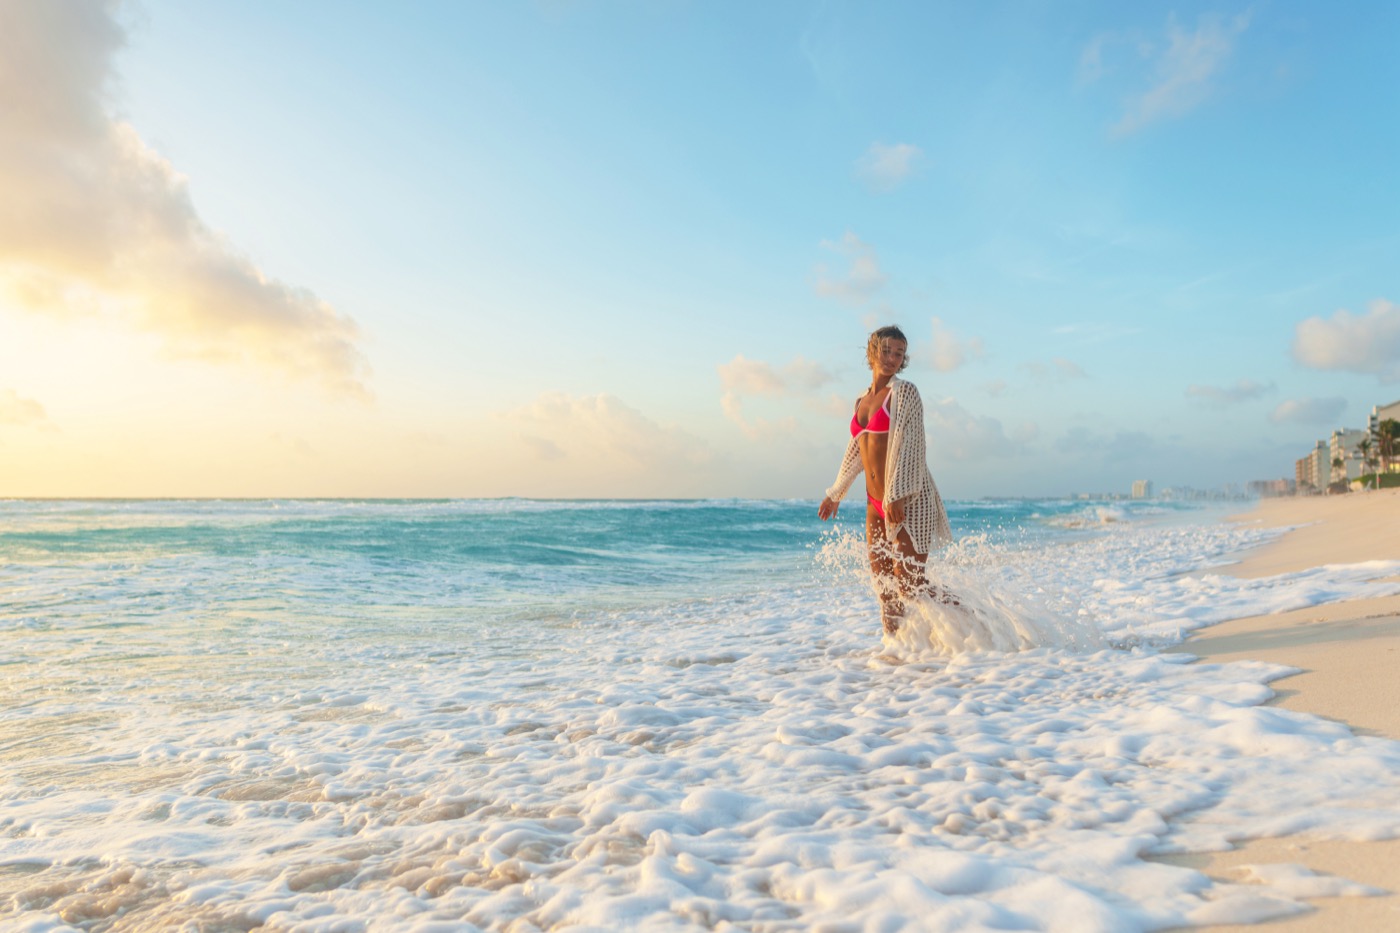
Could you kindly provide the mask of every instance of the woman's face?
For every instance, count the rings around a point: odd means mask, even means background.
[[[903,364],[907,347],[906,342],[893,338],[881,338],[876,356],[872,361],[874,370],[882,376],[892,376],[899,372]]]

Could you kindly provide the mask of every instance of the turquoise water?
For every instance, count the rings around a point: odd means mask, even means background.
[[[854,498],[832,524],[818,520],[815,502],[728,500],[667,501],[351,500],[0,501],[0,669],[12,673],[0,686],[0,702],[29,709],[36,691],[54,697],[132,682],[140,695],[171,694],[196,704],[203,682],[259,680],[271,664],[287,688],[358,676],[390,661],[419,664],[432,657],[462,656],[479,665],[544,662],[575,651],[566,630],[576,625],[697,624],[726,619],[736,605],[782,605],[798,615],[839,599],[863,577],[863,512]],[[952,503],[951,516],[958,537],[983,537],[1017,549],[1083,539],[1112,524],[1163,513],[1156,504],[1003,500]],[[833,543],[846,544],[839,570],[816,557]]]
[[[823,525],[812,502],[724,500],[639,502],[506,500],[28,501],[0,501],[0,582],[9,596],[0,610],[0,626],[37,629],[172,624],[332,626],[338,630],[486,625],[515,626],[728,594],[757,593],[812,573],[812,551],[833,534],[863,533],[863,511],[849,502],[836,522]],[[1047,500],[953,502],[950,514],[957,534],[1026,542],[1072,540],[1113,521],[1162,511],[1159,505]]]

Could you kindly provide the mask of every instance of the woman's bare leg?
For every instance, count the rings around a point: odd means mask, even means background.
[[[907,601],[920,596],[929,596],[946,605],[961,606],[961,601],[947,590],[929,584],[926,575],[927,553],[917,552],[907,529],[901,528],[893,545],[887,540],[885,521],[872,506],[867,505],[867,540],[872,574],[881,605],[882,622],[886,633],[893,634],[898,628]]]
[[[893,561],[899,594],[906,600],[923,593],[927,587],[925,568],[928,554],[915,552],[911,537],[906,529],[901,528],[896,539],[896,555]]]
[[[927,595],[941,603],[952,606],[960,606],[961,602],[955,595],[942,588],[928,583],[926,574],[927,554],[916,552],[911,538],[906,529],[900,529],[896,543],[897,556],[893,561],[899,592],[905,600],[921,595]]]
[[[903,606],[897,566],[900,562],[887,540],[884,520],[872,505],[867,504],[867,543],[873,581],[881,604],[881,614],[884,631],[892,635],[898,628],[899,620],[903,614]]]

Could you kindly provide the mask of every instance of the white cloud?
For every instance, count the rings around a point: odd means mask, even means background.
[[[1187,397],[1197,400],[1210,407],[1221,408],[1260,398],[1275,391],[1275,387],[1272,383],[1264,384],[1249,380],[1241,379],[1233,386],[1219,387],[1215,386],[1192,384],[1185,391]]]
[[[1004,394],[1009,385],[1004,379],[995,379],[984,384],[981,388],[985,393],[994,398],[999,397]]]
[[[552,440],[534,435],[524,435],[520,438],[533,452],[540,461],[552,461],[564,459],[567,455],[563,449]]]
[[[1032,424],[1024,423],[1018,427],[1012,436],[1008,436],[1001,422],[996,417],[973,415],[952,398],[933,399],[926,403],[926,420],[929,427],[928,446],[931,458],[940,458],[945,455],[955,461],[975,461],[1009,457],[1023,452],[1026,444],[1038,434],[1038,428]]]
[[[918,146],[906,143],[890,145],[874,142],[856,163],[857,173],[872,191],[887,192],[894,190],[908,178],[922,161],[923,153]]]
[[[932,317],[932,341],[928,356],[933,367],[940,372],[951,372],[961,367],[970,358],[980,358],[985,354],[982,339],[976,336],[963,341],[937,317]],[[911,354],[913,362],[918,363],[922,354],[917,351]]]
[[[886,279],[873,248],[859,239],[853,232],[847,231],[839,242],[822,241],[821,246],[844,256],[849,264],[844,276],[835,277],[825,264],[818,265],[816,269],[816,290],[818,294],[856,305],[863,304],[886,283]]]
[[[813,391],[833,381],[834,377],[820,364],[798,356],[780,370],[765,361],[749,359],[738,353],[731,362],[717,367],[724,391],[750,395],[783,395]]]
[[[0,390],[0,424],[42,426],[50,424],[44,407],[37,401],[20,395],[13,389]]]
[[[609,393],[578,397],[556,392],[542,394],[529,404],[497,415],[515,425],[527,424],[539,429],[519,436],[537,461],[567,461],[594,468],[615,469],[634,474],[647,473],[656,476],[692,470],[710,463],[714,457],[703,442],[679,428],[661,425]]]
[[[1338,397],[1287,400],[1279,404],[1269,416],[1273,423],[1293,423],[1313,425],[1336,424],[1347,406],[1346,399]]]
[[[726,418],[736,424],[746,436],[754,440],[774,438],[795,433],[798,427],[797,419],[790,415],[775,419],[747,414],[744,410],[742,399],[732,394],[726,394],[721,399],[721,406]]]
[[[752,438],[790,431],[796,427],[795,419],[787,418],[777,421],[747,417],[743,409],[743,398],[756,396],[779,397],[808,397],[833,380],[833,376],[819,364],[798,356],[780,369],[765,361],[749,359],[738,353],[732,361],[717,366],[723,392],[721,405],[725,415]],[[815,402],[820,411],[829,407],[824,403]]]
[[[1017,424],[1010,433],[1012,440],[1020,444],[1027,445],[1038,439],[1041,433],[1039,425],[1030,421],[1022,421]]]
[[[159,335],[172,353],[193,358],[253,362],[299,378],[310,376],[337,392],[364,395],[367,366],[357,346],[359,333],[355,323],[307,290],[272,280],[203,222],[192,205],[186,179],[110,112],[113,57],[126,38],[114,15],[118,4],[93,0],[58,3],[5,3],[0,12],[0,204],[0,290],[29,310],[50,315],[101,312],[117,315],[133,326]]]
[[[1169,17],[1164,38],[1147,39],[1133,34],[1102,33],[1092,38],[1082,51],[1079,63],[1080,84],[1096,83],[1121,68],[1137,73],[1146,87],[1128,96],[1122,116],[1113,128],[1114,135],[1126,135],[1159,121],[1182,117],[1203,103],[1213,91],[1213,80],[1230,58],[1238,38],[1249,26],[1251,15],[1247,12],[1231,17],[1211,13],[1199,15],[1195,30],[1182,29],[1174,15]],[[1121,50],[1128,59],[1128,63],[1107,60]]]
[[[1313,369],[1334,370],[1377,375],[1383,383],[1400,381],[1400,305],[1378,298],[1364,315],[1355,315],[1345,309],[1339,310],[1329,319],[1318,317],[1308,318],[1297,325],[1292,350],[1293,358],[1301,364]]]

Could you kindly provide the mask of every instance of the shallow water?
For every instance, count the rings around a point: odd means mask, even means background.
[[[1368,583],[1400,566],[1333,567],[1263,580],[1235,580],[1208,569],[1271,533],[1218,524],[1217,515],[1139,505],[1024,501],[955,504],[959,542],[930,572],[965,598],[965,609],[917,608],[903,634],[884,643],[855,528],[817,523],[812,502],[479,502],[0,502],[0,906],[22,929],[568,929],[1004,929],[1127,930],[1267,917],[1298,909],[1295,885],[1224,885],[1144,855],[1225,847],[1233,839],[1306,830],[1362,839],[1400,834],[1400,743],[1355,736],[1336,723],[1262,706],[1282,668],[1263,664],[1195,665],[1157,650],[1203,624],[1337,598],[1397,592],[1395,584]]]

